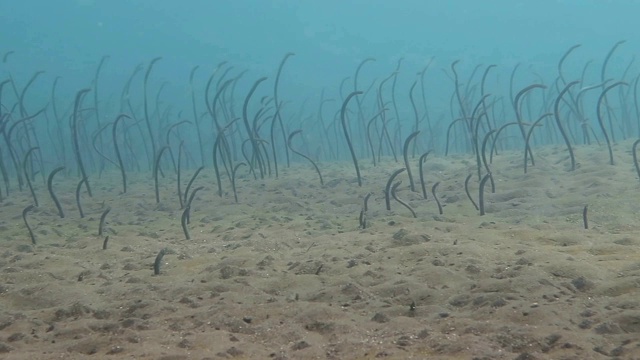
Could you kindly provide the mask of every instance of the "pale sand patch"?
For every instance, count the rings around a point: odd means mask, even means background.
[[[80,220],[74,202],[75,177],[55,185],[67,217],[60,220],[42,182],[35,182],[42,205],[28,216],[39,242],[32,247],[20,213],[30,202],[28,192],[14,193],[0,205],[0,357],[4,359],[105,358],[166,359],[559,359],[640,358],[640,184],[632,164],[629,141],[616,146],[616,166],[607,165],[606,147],[577,147],[578,170],[569,173],[566,151],[561,147],[534,149],[537,163],[524,176],[521,151],[494,157],[495,194],[486,193],[486,216],[479,216],[464,193],[464,178],[476,170],[472,156],[429,157],[425,166],[428,189],[439,180],[438,195],[445,208],[440,216],[431,194],[425,202],[420,192],[410,193],[406,172],[398,177],[403,182],[398,194],[417,211],[417,219],[395,201],[387,212],[382,192],[390,173],[403,166],[388,159],[378,168],[361,159],[364,185],[358,188],[351,163],[320,164],[326,184],[321,188],[314,169],[300,163],[281,171],[280,179],[255,180],[243,170],[238,185],[239,204],[234,203],[228,182],[220,199],[211,169],[205,169],[193,185],[205,187],[195,198],[189,227],[192,239],[184,240],[173,174],[161,180],[161,205],[156,205],[150,174],[131,174],[130,192],[122,196],[118,173],[91,179],[95,194],[93,200],[83,195],[86,218]],[[108,250],[102,250],[103,238],[97,236],[99,216],[107,206],[113,208],[107,217]],[[357,228],[363,198],[371,191],[366,230]],[[157,252],[167,247],[159,276],[154,276],[152,267]],[[590,229],[583,229],[582,210],[587,203]],[[478,181],[475,175],[470,188],[477,202]],[[412,170],[418,180],[416,158]]]

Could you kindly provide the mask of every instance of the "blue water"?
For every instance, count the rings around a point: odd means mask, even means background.
[[[108,56],[99,76],[100,125],[110,123],[121,110],[121,90],[137,64],[144,68],[133,81],[130,94],[137,119],[142,117],[142,76],[152,58],[160,57],[149,80],[151,106],[167,116],[154,130],[160,147],[165,127],[180,120],[193,121],[189,75],[194,66],[200,66],[194,77],[197,114],[206,112],[203,93],[208,78],[222,61],[229,78],[247,70],[235,88],[233,108],[239,117],[243,100],[254,80],[266,76],[250,105],[250,118],[260,109],[259,98],[272,96],[276,70],[286,52],[296,53],[285,65],[279,87],[280,100],[286,101],[282,112],[287,132],[304,127],[308,152],[328,160],[327,150],[317,150],[321,129],[314,127],[321,95],[331,100],[324,108],[325,123],[330,123],[340,109],[341,101],[352,89],[353,73],[363,59],[375,58],[363,66],[359,79],[362,92],[370,88],[360,117],[368,119],[379,110],[375,95],[380,81],[390,75],[402,59],[397,78],[394,113],[389,117],[401,124],[396,135],[396,148],[415,129],[409,91],[417,73],[430,64],[422,83],[418,83],[415,95],[420,117],[430,116],[431,132],[428,136],[424,120],[418,128],[427,139],[420,142],[422,150],[431,148],[444,153],[444,133],[450,122],[460,115],[459,104],[451,101],[454,90],[451,63],[457,61],[461,87],[472,87],[466,106],[469,112],[478,100],[480,76],[489,64],[496,65],[487,80],[487,91],[500,106],[496,116],[498,124],[512,120],[513,114],[509,101],[509,76],[518,63],[514,92],[537,81],[548,86],[548,97],[556,96],[557,61],[572,45],[583,44],[568,57],[563,70],[568,81],[578,79],[588,63],[585,86],[597,84],[603,59],[615,43],[626,39],[611,59],[606,72],[611,79],[632,82],[638,65],[631,63],[638,46],[637,15],[640,11],[640,1],[552,0],[530,1],[430,1],[410,0],[312,1],[278,0],[204,1],[137,0],[101,1],[94,0],[26,1],[0,1],[1,54],[13,51],[0,66],[0,80],[13,79],[19,92],[36,71],[42,71],[24,98],[28,115],[46,106],[47,117],[52,118],[51,86],[57,76],[56,101],[62,115],[68,117],[75,93],[83,88],[92,88],[96,69],[103,56]],[[532,120],[544,111],[542,94],[534,92],[527,109]],[[208,117],[204,116],[202,134],[207,138],[206,151],[209,155],[215,133]],[[196,151],[194,127],[182,129],[187,148]],[[39,120],[34,122],[43,150],[52,146]],[[1,104],[8,109],[17,102],[13,92],[7,87]],[[331,140],[348,160],[340,128]],[[363,136],[356,148],[360,157],[368,157]],[[98,130],[96,121],[86,120],[88,136]],[[61,157],[49,158],[53,151],[44,151],[52,169]],[[589,106],[590,120],[595,128],[594,106]],[[385,102],[392,100],[388,84],[384,91]],[[596,92],[589,94],[590,105],[598,98]],[[458,144],[455,151],[469,151],[468,147]],[[626,130],[615,128],[619,138]],[[66,126],[62,131],[66,140],[69,135]],[[346,85],[340,94],[340,85],[344,78]],[[12,122],[21,117],[12,114]],[[358,127],[349,130],[363,133]],[[137,142],[137,150],[145,146]],[[210,164],[210,155],[203,161]]]

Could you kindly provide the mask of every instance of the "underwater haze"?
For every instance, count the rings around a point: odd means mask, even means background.
[[[182,0],[0,0],[0,359],[267,359],[640,359],[640,129],[639,0]]]
[[[363,87],[386,76],[403,60],[398,75],[403,95],[396,100],[409,109],[407,92],[416,74],[429,64],[425,90],[432,118],[450,117],[449,104],[452,87],[450,64],[456,60],[462,76],[469,76],[477,65],[496,65],[489,83],[501,85],[500,92],[504,93],[510,73],[518,63],[532,81],[541,76],[548,82],[553,81],[559,59],[570,46],[583,44],[566,62],[565,71],[577,80],[586,63],[591,61],[594,74],[610,48],[618,41],[626,40],[627,44],[610,60],[610,71],[622,74],[633,57],[636,13],[640,8],[639,1],[554,0],[532,1],[326,1],[190,1],[182,3],[171,1],[5,1],[0,4],[4,53],[13,52],[3,64],[3,73],[25,83],[37,71],[44,71],[29,93],[35,100],[33,106],[46,104],[50,83],[59,76],[58,92],[67,97],[90,84],[102,56],[110,57],[101,69],[100,85],[105,95],[119,93],[136,66],[162,56],[154,72],[155,87],[164,82],[163,99],[174,104],[174,111],[190,110],[189,74],[194,66],[200,66],[195,82],[202,87],[215,67],[223,61],[234,68],[229,74],[247,71],[240,86],[249,88],[251,80],[266,76],[273,82],[278,64],[287,52],[297,54],[287,62],[280,87],[293,112],[297,104],[317,102],[323,89],[327,98],[335,98],[342,79],[352,76],[361,60],[375,58],[361,73]],[[413,115],[409,110],[399,121],[408,121]]]

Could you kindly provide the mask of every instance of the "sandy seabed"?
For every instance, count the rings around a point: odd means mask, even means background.
[[[397,177],[404,182],[397,193],[417,212],[417,218],[393,199],[391,212],[385,209],[383,190],[391,172],[404,166],[387,158],[377,167],[362,158],[363,187],[358,187],[352,163],[320,164],[326,184],[320,186],[315,170],[301,162],[281,170],[278,179],[255,180],[245,172],[238,181],[239,204],[235,203],[227,181],[219,198],[212,169],[206,168],[192,186],[205,186],[193,199],[189,241],[182,232],[175,174],[161,179],[161,202],[157,205],[149,173],[131,175],[129,191],[123,195],[117,171],[91,179],[94,197],[83,196],[86,217],[80,220],[74,198],[76,177],[58,175],[54,186],[67,216],[61,220],[41,178],[34,183],[41,205],[27,215],[38,242],[32,246],[21,212],[32,200],[28,191],[14,192],[0,204],[0,359],[14,359],[344,359],[640,359],[640,184],[633,166],[630,142],[622,142],[614,148],[616,165],[609,165],[606,147],[577,147],[577,170],[570,172],[567,151],[561,147],[535,149],[536,164],[524,175],[522,152],[502,153],[494,158],[493,173],[497,192],[486,191],[486,215],[480,216],[464,192],[464,178],[475,171],[474,156],[429,157],[424,167],[428,189],[439,180],[437,194],[444,207],[442,216],[431,194],[424,201],[418,181],[416,191],[411,193],[406,172]],[[108,206],[112,209],[106,219],[107,250],[102,249],[104,237],[97,234],[100,215]],[[366,193],[371,192],[366,229],[360,229],[358,219]],[[167,249],[158,275],[154,275],[153,263],[160,249]],[[478,180],[475,175],[470,182],[471,193],[477,202]],[[589,230],[583,227],[583,207],[588,204]],[[194,171],[183,171],[183,187]],[[412,169],[417,182],[417,159],[412,159]]]

